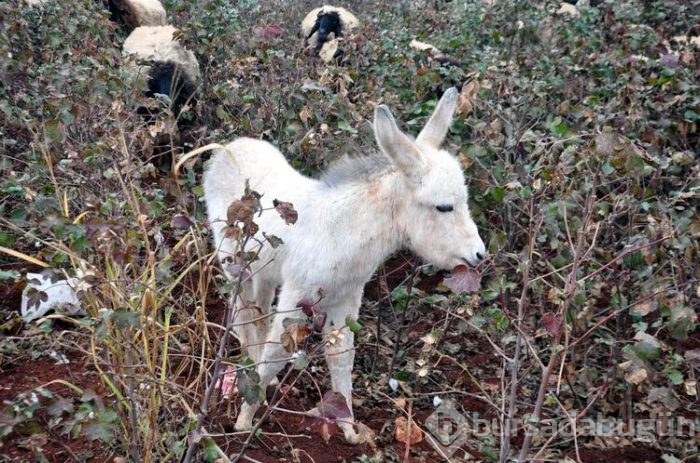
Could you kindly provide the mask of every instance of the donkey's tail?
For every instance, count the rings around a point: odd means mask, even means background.
[[[205,152],[212,150],[224,150],[229,156],[231,160],[235,163],[235,160],[233,156],[226,147],[220,144],[216,143],[212,143],[193,150],[183,155],[178,161],[175,165],[173,169],[173,174],[177,177],[179,170],[183,164],[193,157]]]

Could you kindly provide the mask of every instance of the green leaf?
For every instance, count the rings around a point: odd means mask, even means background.
[[[71,413],[74,409],[72,400],[64,398],[59,398],[47,408],[48,413],[52,416],[56,417],[61,415],[64,413]]]
[[[490,188],[489,189],[489,195],[494,202],[497,203],[502,203],[503,200],[505,196],[506,191],[505,188],[501,187],[492,187]]]
[[[352,134],[357,134],[358,132],[355,128],[349,125],[347,121],[341,119],[338,123],[338,128],[344,131],[348,132]]]
[[[292,364],[292,367],[297,370],[302,370],[306,368],[309,364],[310,360],[307,355],[303,352],[301,352],[298,357],[295,358]]]
[[[346,323],[351,332],[355,333],[355,334],[359,333],[362,328],[362,326],[359,322],[349,317],[346,318]]]
[[[21,276],[20,272],[13,270],[0,270],[0,280],[18,280],[22,277]]]
[[[671,309],[670,319],[668,323],[668,330],[673,338],[679,341],[685,340],[691,332],[695,331],[697,319],[696,311],[684,306],[676,306]]]
[[[284,243],[282,239],[274,235],[269,235],[264,232],[263,231],[263,235],[272,247],[274,249],[275,249]]]
[[[265,399],[264,392],[259,385],[259,377],[254,369],[246,369],[241,371],[240,371],[237,377],[237,384],[239,392],[243,395],[244,399],[248,404],[253,405],[261,402]]]
[[[214,440],[208,437],[204,437],[201,441],[203,448],[203,458],[205,462],[210,463],[216,461],[219,457],[219,450],[217,445]]]
[[[113,312],[110,317],[112,321],[119,329],[123,330],[127,329],[131,327],[139,328],[141,327],[140,318],[138,313],[132,312],[125,310],[119,310]]]
[[[686,110],[683,116],[685,120],[692,122],[696,122],[700,121],[700,113],[697,112],[693,110]]]
[[[683,378],[683,374],[678,370],[673,370],[669,371],[667,375],[672,384],[677,386],[678,385],[683,384],[684,379]]]

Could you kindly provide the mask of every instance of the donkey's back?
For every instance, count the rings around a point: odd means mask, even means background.
[[[226,224],[227,210],[231,203],[243,195],[247,184],[251,190],[262,193],[261,204],[264,209],[272,208],[274,199],[297,203],[302,201],[308,191],[313,187],[314,181],[302,175],[292,168],[279,150],[268,142],[249,138],[239,138],[215,153],[205,174],[203,181],[209,221],[214,233],[214,241],[217,246],[222,244],[224,228]],[[275,221],[269,224],[259,223],[264,231],[275,234],[273,228],[284,224],[277,214],[264,213],[256,222]],[[230,252],[222,247],[219,252]],[[231,244],[232,240],[224,240]]]

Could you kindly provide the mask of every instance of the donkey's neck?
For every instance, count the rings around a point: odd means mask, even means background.
[[[324,250],[328,253],[330,268],[336,275],[347,275],[352,279],[369,279],[379,265],[384,259],[404,245],[404,233],[397,221],[398,217],[397,208],[401,201],[400,188],[400,181],[395,174],[389,173],[367,183],[353,183],[337,187],[325,187],[323,192],[318,195],[324,203],[317,230],[328,247]]]

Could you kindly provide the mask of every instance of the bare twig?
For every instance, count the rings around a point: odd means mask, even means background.
[[[515,352],[510,363],[511,379],[508,408],[503,420],[499,461],[505,463],[508,457],[510,446],[511,425],[515,410],[515,406],[517,395],[518,374],[520,353],[523,341],[522,325],[527,307],[528,301],[527,295],[529,286],[529,279],[534,247],[544,217],[541,213],[534,220],[530,219],[528,253],[528,257],[522,278],[522,289],[518,304],[516,325],[518,329],[516,340]],[[531,217],[534,210],[534,200],[531,196],[529,206]]]

